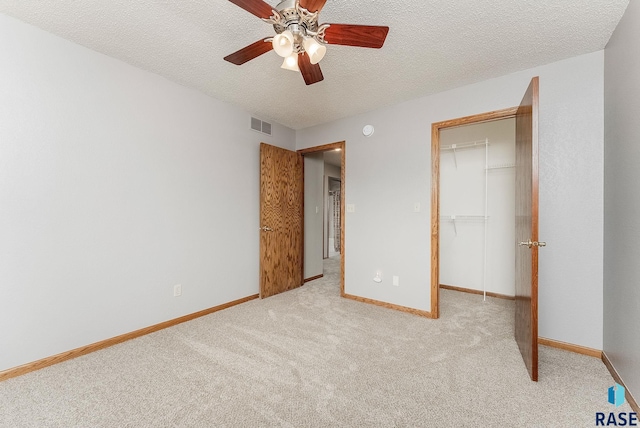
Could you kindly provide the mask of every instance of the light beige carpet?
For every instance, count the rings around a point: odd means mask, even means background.
[[[607,389],[614,382],[600,360],[542,346],[540,352],[540,382],[530,382],[512,335],[512,302],[449,291],[442,290],[442,317],[437,321],[339,298],[338,260],[329,260],[325,267],[325,277],[278,296],[250,302],[27,375],[0,383],[0,427],[246,427],[269,426],[300,427],[385,427],[402,426],[435,427],[594,427],[595,413],[615,410],[607,401]],[[626,403],[616,411],[632,411]]]

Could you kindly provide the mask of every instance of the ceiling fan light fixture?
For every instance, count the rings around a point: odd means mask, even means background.
[[[286,57],[283,62],[281,66],[281,68],[288,70],[299,72],[300,70],[298,64],[298,54],[296,53],[292,53],[292,54]]]
[[[272,45],[275,52],[280,56],[284,58],[288,57],[293,53],[294,45],[294,38],[292,32],[288,30],[286,30],[281,33],[277,35],[273,38]]]
[[[315,84],[325,79],[319,63],[326,54],[327,45],[338,45],[381,49],[389,31],[387,26],[348,24],[319,23],[319,14],[328,0],[279,0],[279,4],[273,8],[267,0],[228,0],[272,26],[276,36],[263,38],[225,57],[224,60],[236,65],[241,65],[272,50],[285,59],[281,67],[290,70],[300,71],[306,85]]]
[[[311,64],[316,64],[321,61],[326,53],[326,46],[320,43],[311,37],[306,37],[303,42],[304,51],[305,50],[309,56]]]

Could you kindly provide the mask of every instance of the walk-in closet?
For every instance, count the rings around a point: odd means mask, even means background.
[[[440,283],[442,288],[451,288],[485,295],[514,296],[515,290],[515,119],[505,119],[441,130],[440,139]]]

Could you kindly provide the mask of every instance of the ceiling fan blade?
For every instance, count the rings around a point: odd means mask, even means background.
[[[319,64],[311,64],[310,59],[307,53],[304,52],[298,55],[298,65],[302,75],[305,81],[306,85],[310,85],[321,81],[324,79]]]
[[[317,12],[321,10],[324,6],[327,0],[300,0],[299,2],[300,6],[306,9],[310,12]]]
[[[239,50],[225,57],[223,59],[236,65],[241,65],[273,49],[272,43],[264,40],[260,40]]]
[[[273,15],[272,8],[269,4],[266,3],[262,0],[228,0],[231,2],[260,18],[268,18]]]
[[[325,31],[325,41],[330,44],[342,45],[373,48],[382,48],[390,27],[384,26],[350,25],[349,24],[331,24]]]

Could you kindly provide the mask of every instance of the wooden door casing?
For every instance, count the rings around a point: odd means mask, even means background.
[[[260,230],[260,297],[264,298],[299,287],[303,282],[303,156],[298,153],[263,143],[260,144],[260,227],[264,229]]]
[[[516,113],[516,255],[515,328],[514,335],[531,379],[537,381],[538,375],[538,246],[519,245],[526,242],[538,242],[538,137],[538,123],[539,89],[538,77],[534,77],[531,82]]]

